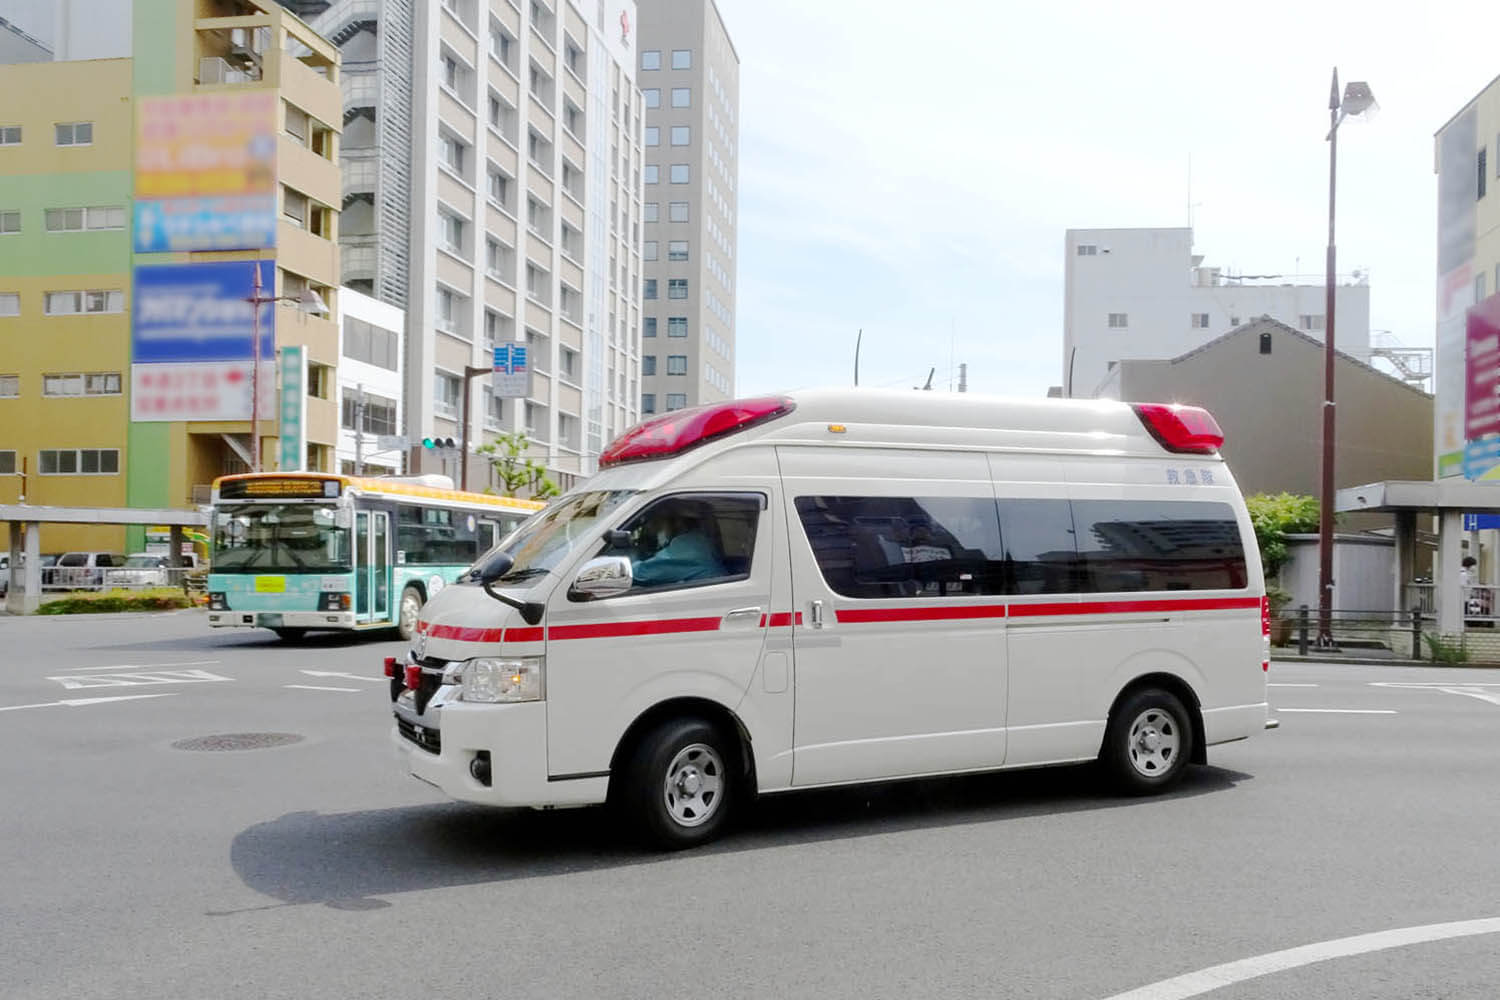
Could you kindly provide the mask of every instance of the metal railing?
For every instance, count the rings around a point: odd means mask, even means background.
[[[1485,585],[1463,585],[1460,589],[1460,597],[1466,622],[1483,622],[1492,624],[1500,621],[1500,587]],[[1437,613],[1436,584],[1424,582],[1406,584],[1403,589],[1404,604],[1410,609],[1418,610],[1425,616],[1435,617]]]

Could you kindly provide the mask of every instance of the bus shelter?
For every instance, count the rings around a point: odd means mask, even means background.
[[[164,526],[170,530],[170,565],[181,568],[183,532],[186,527],[208,527],[208,515],[197,510],[34,506],[23,504],[0,505],[0,522],[9,522],[9,575],[5,608],[11,614],[33,614],[41,604],[42,578],[40,543],[40,525],[46,523]]]
[[[1466,604],[1471,598],[1461,569],[1464,514],[1500,513],[1500,485],[1457,479],[1430,481],[1386,481],[1337,490],[1334,507],[1338,513],[1368,512],[1393,514],[1395,549],[1395,607],[1404,610],[1431,603],[1440,635],[1458,635],[1465,629]],[[1417,595],[1412,593],[1419,517],[1436,518],[1438,544],[1432,584],[1417,585],[1430,592]],[[1469,586],[1469,590],[1493,590]]]

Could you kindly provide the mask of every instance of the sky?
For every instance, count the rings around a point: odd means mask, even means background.
[[[1320,284],[1327,241],[1329,77],[1368,81],[1381,107],[1369,121],[1352,120],[1339,130],[1338,271],[1369,270],[1372,325],[1410,346],[1431,346],[1434,332],[1436,200],[1432,134],[1500,72],[1500,8],[1470,2],[1419,7],[1322,3],[1128,4],[955,0],[937,4],[852,0],[717,0],[741,59],[737,359],[737,390],[741,395],[818,385],[851,385],[856,334],[862,328],[861,385],[918,386],[935,367],[934,388],[947,389],[955,362],[967,362],[970,391],[1035,396],[1061,381],[1064,237],[1067,228],[1183,226],[1191,219],[1204,264],[1250,273],[1301,273]]]

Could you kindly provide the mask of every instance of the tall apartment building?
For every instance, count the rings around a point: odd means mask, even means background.
[[[639,419],[642,99],[635,82],[636,5],[632,0],[338,0],[285,0],[345,52],[346,175],[346,283],[406,309],[405,433],[414,440],[431,436],[460,438],[466,369],[489,367],[497,343],[525,342],[534,372],[530,396],[520,400],[495,397],[481,374],[469,390],[469,440],[476,445],[501,432],[526,431],[535,451],[564,486],[593,471],[603,444]],[[411,471],[463,473],[455,459],[413,448],[407,460]],[[486,463],[469,457],[469,488],[490,485]]]
[[[250,427],[250,305],[255,265],[262,269],[262,294],[298,301],[307,290],[336,308],[339,179],[336,138],[341,125],[336,49],[270,0],[56,0],[55,60],[0,66],[0,93],[31,95],[0,108],[0,327],[14,330],[0,356],[0,473],[26,467],[28,501],[48,505],[178,507],[205,501],[214,477],[248,467],[258,441],[264,466],[332,468],[339,421],[331,390],[339,350],[335,323],[281,304],[263,308],[262,421]],[[287,347],[300,349],[302,385],[292,393],[301,420],[292,462],[280,453],[275,353]],[[43,548],[122,549],[141,545],[139,528],[44,527]],[[20,481],[0,477],[0,498],[11,501]],[[205,166],[204,154],[227,157]]]
[[[1191,228],[1067,230],[1065,241],[1065,291],[1064,348],[1060,396],[1091,398],[1117,361],[1174,359],[1256,318],[1266,315],[1321,341],[1325,327],[1326,299],[1324,281],[1299,284],[1296,276],[1239,277],[1203,264],[1204,256],[1194,253]],[[1364,277],[1341,278],[1335,290],[1335,338],[1338,349],[1365,361],[1370,356],[1369,287]]]
[[[739,60],[714,0],[641,0],[640,82],[646,103],[642,351],[642,413],[647,414],[731,398],[734,392],[737,213]]]

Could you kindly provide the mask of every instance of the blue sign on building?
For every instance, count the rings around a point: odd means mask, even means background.
[[[271,194],[136,200],[134,207],[134,247],[140,253],[270,248],[275,246],[277,226],[276,195]]]
[[[1500,514],[1463,514],[1462,531],[1500,530]]]
[[[523,343],[507,343],[495,346],[492,366],[491,391],[493,395],[502,398],[524,398],[530,395],[530,370],[528,365],[527,346]]]
[[[136,364],[177,362],[248,361],[253,355],[252,335],[253,313],[249,300],[254,293],[254,268],[258,262],[238,261],[141,266],[135,268],[132,328],[132,362]],[[259,305],[260,356],[268,362],[275,357],[275,314],[273,302]],[[273,261],[261,261],[261,296],[274,295],[275,266]]]

